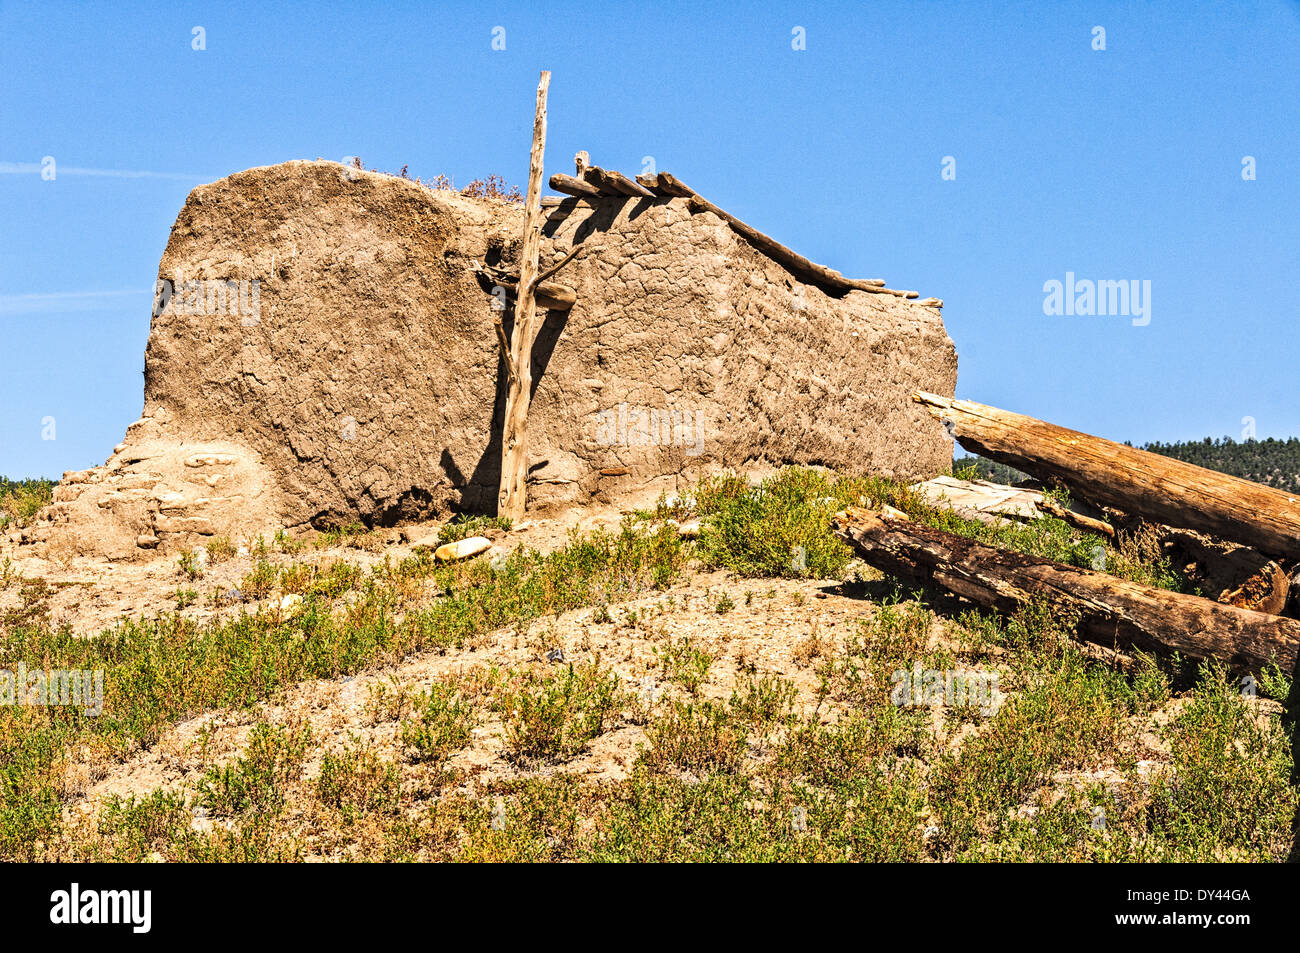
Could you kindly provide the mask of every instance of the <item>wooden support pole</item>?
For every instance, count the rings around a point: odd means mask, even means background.
[[[501,467],[497,515],[517,522],[523,519],[526,507],[527,452],[527,421],[532,389],[531,350],[538,329],[535,312],[535,289],[544,217],[540,204],[546,133],[546,104],[551,73],[542,70],[538,87],[532,141],[528,187],[525,204],[526,221],[509,355],[516,372],[509,377],[503,425]]]
[[[935,584],[984,607],[1008,614],[1035,597],[1044,599],[1054,608],[1079,614],[1079,636],[1087,641],[1108,647],[1180,652],[1193,658],[1218,658],[1237,671],[1258,672],[1273,660],[1289,674],[1294,670],[1300,648],[1300,621],[1227,605],[1204,598],[1165,591],[1093,571],[988,546],[901,518],[883,516],[854,506],[835,517],[834,531],[870,565],[912,584]]]
[[[1300,496],[1280,490],[982,404],[920,392],[913,397],[937,419],[951,423],[949,432],[968,450],[1033,475],[1045,483],[1062,483],[1075,497],[1166,525],[1196,530],[1249,546],[1270,555],[1300,560]]]

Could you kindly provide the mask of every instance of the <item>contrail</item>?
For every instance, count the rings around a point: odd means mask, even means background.
[[[123,306],[114,300],[132,296],[148,297],[153,295],[152,289],[130,289],[125,290],[37,293],[0,295],[0,314],[13,314],[108,310]]]
[[[55,166],[56,176],[75,175],[128,178],[152,178],[176,180],[209,180],[213,177],[197,174],[134,170],[104,169],[77,167]],[[0,174],[39,174],[43,167],[37,163],[0,162]]]

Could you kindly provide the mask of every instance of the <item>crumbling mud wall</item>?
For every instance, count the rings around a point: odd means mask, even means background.
[[[296,161],[239,173],[192,191],[173,229],[158,271],[163,287],[146,352],[144,412],[104,467],[66,476],[45,519],[26,534],[54,551],[132,558],[202,542],[204,537],[364,522],[383,525],[460,509],[493,510],[497,486],[504,396],[491,289],[471,268],[475,261],[509,265],[519,255],[523,210],[333,163]],[[914,390],[953,394],[957,357],[937,310],[893,297],[854,291],[837,298],[795,280],[710,213],[692,214],[685,199],[566,202],[549,215],[542,266],[580,243],[584,251],[556,277],[579,294],[570,312],[550,311],[533,353],[536,388],[530,418],[530,505],[541,508],[580,503],[726,466],[806,464],[924,479],[950,464],[952,443],[909,397]]]

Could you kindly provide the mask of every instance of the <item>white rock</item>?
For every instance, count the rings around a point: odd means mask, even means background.
[[[438,547],[435,552],[435,558],[440,561],[453,561],[468,558],[481,553],[491,548],[491,541],[483,537],[470,537],[465,539]]]

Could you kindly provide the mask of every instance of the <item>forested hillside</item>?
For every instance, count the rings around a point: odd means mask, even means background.
[[[1248,479],[1290,492],[1300,490],[1300,438],[1235,441],[1227,437],[1216,439],[1206,438],[1200,442],[1158,443],[1145,444],[1144,449],[1210,469]]]

